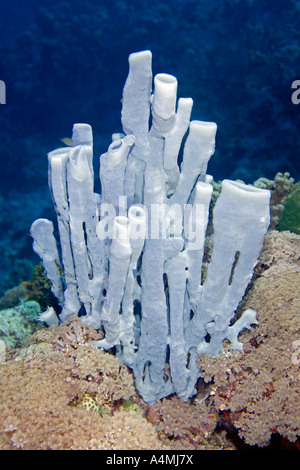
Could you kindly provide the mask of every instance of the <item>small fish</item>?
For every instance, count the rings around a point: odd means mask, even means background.
[[[63,138],[62,137],[61,142],[62,142],[67,146],[72,146],[72,139],[67,137]]]
[[[22,282],[21,284],[26,291],[30,294],[34,293],[34,288],[32,284],[33,283],[27,282]]]

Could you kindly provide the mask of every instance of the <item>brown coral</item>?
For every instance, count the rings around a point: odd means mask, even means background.
[[[244,349],[233,354],[225,353],[215,358],[200,356],[199,363],[203,369],[206,381],[215,380],[211,393],[217,408],[224,412],[248,444],[263,446],[268,444],[273,433],[277,433],[294,443],[300,435],[300,362],[295,351],[300,335],[300,297],[299,293],[300,277],[299,263],[300,255],[300,236],[292,235],[288,232],[271,232],[266,238],[266,242],[260,259],[259,272],[260,276],[255,282],[244,301],[244,308],[254,308],[257,312],[259,325],[241,335]]]
[[[175,450],[193,450],[221,448],[221,447],[232,448],[230,443],[223,437],[221,442],[218,436],[213,435],[218,421],[218,413],[208,400],[201,401],[197,399],[184,402],[174,395],[163,399],[154,406],[154,408],[150,407],[150,412],[151,418],[155,420],[157,427],[162,439]]]
[[[20,351],[16,358],[8,361],[0,366],[0,449],[49,449],[53,450],[74,449],[161,449],[165,448],[158,439],[155,429],[140,413],[113,408],[115,400],[126,399],[135,395],[135,391],[132,374],[115,357],[84,342],[87,338],[96,339],[98,333],[80,324],[79,320],[73,319],[61,327],[52,327],[36,334],[30,346]],[[108,404],[111,412],[102,415],[77,404],[82,403],[82,398],[88,396],[92,397],[96,396],[99,406]]]
[[[288,231],[281,232],[275,231],[269,231],[265,237],[264,245],[259,258],[259,262],[256,271],[256,275],[262,275],[265,277],[276,276],[274,275],[283,276],[286,270],[290,274],[293,272],[300,272],[299,245],[299,236]]]

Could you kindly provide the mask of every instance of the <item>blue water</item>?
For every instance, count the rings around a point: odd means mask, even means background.
[[[54,218],[52,206],[47,187],[47,152],[61,145],[60,139],[71,135],[73,122],[87,122],[93,126],[95,142],[95,167],[97,172],[99,155],[106,150],[113,132],[121,131],[120,118],[122,89],[127,75],[129,53],[148,48],[153,52],[153,73],[166,72],[176,75],[179,83],[179,96],[192,96],[194,101],[192,118],[218,122],[216,152],[209,165],[208,171],[216,180],[226,178],[241,179],[249,183],[262,176],[273,178],[277,171],[288,171],[296,180],[300,180],[300,105],[291,103],[292,82],[300,78],[300,0],[157,0],[147,1],[81,0],[62,1],[48,0],[0,0],[0,79],[6,83],[6,105],[0,105],[0,155],[1,161],[0,184],[0,293],[22,281],[30,280],[33,265],[38,261],[32,253],[29,229],[32,221],[38,217]]]

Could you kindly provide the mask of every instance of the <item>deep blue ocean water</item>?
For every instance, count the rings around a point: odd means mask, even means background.
[[[249,183],[262,176],[273,178],[278,171],[288,171],[295,180],[300,180],[300,105],[292,103],[292,83],[300,78],[300,0],[178,0],[127,1],[103,0],[0,0],[0,78],[6,85],[6,104],[0,104],[0,157],[1,161],[0,182],[0,295],[9,288],[30,279],[33,265],[39,261],[32,252],[29,230],[32,221],[39,217],[55,218],[47,185],[47,152],[61,145],[60,139],[71,135],[73,122],[86,122],[93,125],[95,165],[97,175],[99,155],[107,150],[113,132],[121,131],[120,117],[122,89],[128,72],[128,55],[132,52],[150,48],[153,54],[153,73],[166,72],[176,76],[179,83],[178,96],[191,96],[194,100],[192,118],[217,122],[218,128],[215,153],[207,170],[217,180],[226,178],[241,179]]]

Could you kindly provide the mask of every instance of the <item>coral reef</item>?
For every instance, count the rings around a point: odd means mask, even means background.
[[[274,231],[267,234],[264,249],[261,255],[257,270],[257,278],[243,301],[244,306],[256,309],[258,317],[258,325],[250,332],[242,333],[243,351],[223,354],[213,358],[204,355],[199,358],[199,364],[202,368],[206,382],[213,382],[211,393],[215,405],[235,427],[249,445],[267,446],[273,433],[278,434],[292,442],[296,442],[300,435],[300,362],[297,357],[297,347],[300,335],[300,322],[299,318],[300,308],[299,286],[300,280],[300,236],[291,233]]]
[[[39,315],[41,311],[40,305],[34,301],[26,301],[12,308],[0,310],[0,339],[4,342],[7,347],[12,348],[20,347],[25,345],[28,338],[35,331],[44,327],[44,326],[39,320]]]
[[[165,442],[174,450],[187,449],[194,450],[222,448],[232,448],[230,441],[223,437],[217,436],[214,432],[216,428],[219,417],[216,408],[209,403],[195,401],[187,403],[175,396],[163,399],[154,406],[156,417],[157,428],[161,438]],[[152,410],[152,421],[154,413]]]
[[[265,277],[269,277],[277,274],[279,276],[284,276],[286,270],[287,274],[298,273],[300,269],[299,252],[299,235],[287,231],[283,232],[273,231],[269,231],[265,237],[264,243],[255,272],[255,275],[262,275]]]
[[[276,171],[288,171],[299,180],[299,109],[290,100],[291,77],[296,75],[300,57],[299,40],[299,0],[292,0],[287,8],[286,1],[234,0],[203,2],[196,0],[177,0],[175,9],[166,1],[139,2],[84,0],[53,2],[46,0],[36,16],[34,11],[39,2],[31,0],[17,12],[17,28],[6,22],[0,33],[0,68],[8,85],[8,106],[1,106],[0,124],[2,131],[0,150],[2,160],[0,205],[2,236],[0,247],[2,259],[0,281],[0,339],[0,449],[163,449],[165,445],[172,449],[234,448],[224,430],[230,434],[234,427],[247,445],[268,446],[274,436],[299,445],[299,343],[299,235],[299,202],[299,183],[294,184],[288,173],[279,173],[271,180],[262,177],[256,185],[271,190],[271,227],[282,231],[267,234],[254,276],[235,318],[247,307],[257,310],[259,324],[250,332],[242,332],[238,338],[244,345],[243,351],[232,353],[228,351],[214,358],[201,355],[199,362],[207,382],[203,394],[199,391],[202,381],[197,382],[198,395],[185,403],[173,395],[160,401],[154,407],[147,405],[137,396],[130,372],[111,355],[95,349],[89,342],[101,340],[102,334],[71,318],[63,325],[45,329],[36,315],[53,301],[42,287],[44,277],[34,285],[30,281],[36,258],[32,253],[28,233],[31,221],[39,216],[51,218],[51,202],[46,190],[46,161],[40,157],[51,148],[59,145],[61,130],[69,127],[74,115],[82,122],[101,123],[101,134],[94,143],[97,155],[109,144],[110,129],[118,125],[119,100],[115,98],[126,70],[125,58],[130,50],[150,48],[156,53],[158,71],[166,68],[180,79],[182,95],[195,97],[194,118],[205,118],[219,122],[220,128],[216,157],[210,169],[216,178],[242,179],[251,182],[262,175],[272,178]],[[202,283],[206,278],[214,242],[211,235],[207,240],[202,269]],[[29,320],[24,311],[29,305],[28,299],[39,300],[32,309],[33,321]],[[26,344],[28,335],[36,328],[41,328],[30,339],[30,345],[15,353],[12,349]],[[218,183],[214,183],[214,196],[219,194]],[[9,31],[9,39],[3,40],[3,30]],[[14,11],[14,2],[9,2],[10,13]],[[233,37],[237,40],[229,42],[223,39]],[[91,99],[83,91],[89,88]],[[33,14],[28,16],[29,4]]]
[[[145,403],[135,390],[132,372],[111,354],[95,347],[90,342],[102,339],[103,333],[82,323],[79,318],[72,317],[62,324],[38,330],[30,336],[27,346],[1,359],[0,370],[0,449],[158,449],[183,450],[256,448],[272,445],[272,436],[279,437],[275,448],[299,448],[300,396],[300,324],[299,320],[300,236],[289,232],[270,231],[266,237],[252,283],[243,301],[243,307],[256,308],[259,322],[251,331],[243,331],[238,338],[244,344],[243,351],[225,352],[215,357],[201,355],[198,361],[204,376],[197,384],[198,395],[186,402],[173,395],[159,401],[153,406]]]
[[[19,351],[15,358],[0,366],[0,392],[2,397],[0,407],[0,448],[30,450],[102,449],[167,449],[165,445],[158,440],[155,428],[139,413],[132,409],[128,410],[117,406],[118,400],[127,399],[135,395],[132,375],[125,366],[120,365],[115,357],[86,343],[86,341],[99,338],[99,334],[91,328],[85,328],[77,319],[71,319],[61,327],[54,326],[36,333],[31,339],[31,345]],[[95,403],[106,408],[109,412],[99,414]]]
[[[103,335],[92,328],[82,324],[75,316],[64,323],[37,331],[29,339],[29,346],[18,350],[0,366],[0,391],[2,399],[0,406],[0,449],[44,450],[98,450],[126,450],[153,449],[157,450],[234,449],[233,445],[224,433],[214,433],[218,419],[218,411],[207,401],[207,389],[200,391],[196,400],[186,403],[175,396],[168,397],[154,407],[145,403],[138,395],[135,389],[132,373],[112,355],[91,345],[90,341],[99,339]]]

